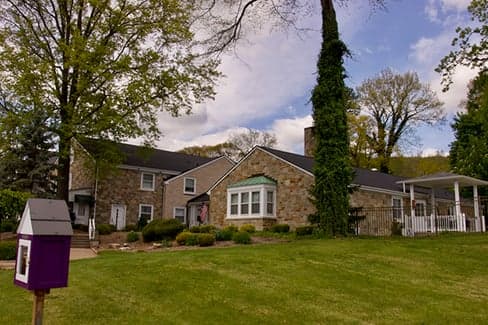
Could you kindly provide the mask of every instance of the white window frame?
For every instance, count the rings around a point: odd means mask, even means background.
[[[29,276],[30,257],[31,251],[31,240],[21,239],[19,239],[16,266],[15,275],[15,279],[21,282],[26,283],[28,282]],[[26,255],[26,260],[22,261],[23,257],[21,253],[21,247],[26,247],[27,250]],[[24,262],[25,262],[25,274],[21,274],[20,272],[20,268],[21,268]]]
[[[197,182],[196,178],[192,177],[184,177],[183,186],[183,190],[184,194],[196,194],[196,186]],[[193,190],[194,191],[186,191],[186,181],[188,180],[193,180],[193,185],[194,183]]]
[[[155,187],[155,180],[156,178],[154,173],[142,172],[141,171],[140,189],[146,191],[154,191]],[[151,175],[152,177],[152,188],[144,187],[144,176],[146,175]]]
[[[404,212],[403,198],[399,196],[392,196],[391,202],[392,212],[393,219],[397,221],[402,221],[403,219],[403,210]],[[400,209],[400,216],[399,218],[395,218],[395,209]],[[400,201],[400,207],[396,207],[394,204],[395,199]]]
[[[184,218],[183,224],[186,224],[187,220],[187,214],[186,207],[174,207],[173,210],[173,218],[176,219],[177,219],[176,216],[176,210],[178,209],[182,209],[184,212],[183,216]]]
[[[147,222],[149,222],[153,220],[154,213],[154,209],[153,205],[149,204],[139,204],[139,213],[138,220],[140,220],[142,216],[142,208],[145,207],[150,207],[151,209],[151,215]]]
[[[420,199],[422,200],[415,200],[415,215],[416,217],[423,216],[427,216],[427,204],[426,200]],[[422,215],[417,214],[417,204],[419,205],[423,205],[423,208]]]
[[[227,189],[227,210],[226,219],[245,219],[268,218],[276,219],[276,186],[272,185],[266,185],[262,184],[262,185],[245,186],[241,187],[231,188]],[[252,192],[259,192],[259,207],[260,205],[259,213],[252,213]],[[241,214],[241,193],[248,193],[248,214]],[[267,192],[273,192],[273,214],[267,214]],[[237,204],[238,208],[237,210],[237,214],[231,214],[231,198],[232,194],[237,194],[238,201]]]

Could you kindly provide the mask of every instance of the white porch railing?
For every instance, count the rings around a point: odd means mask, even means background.
[[[484,215],[477,219],[469,219],[468,222],[475,222],[469,226],[469,230],[467,227],[466,215],[464,213],[458,216],[452,215],[438,215],[434,217],[434,215],[422,216],[416,216],[412,217],[405,214],[405,225],[403,233],[404,235],[411,236],[417,233],[428,233],[449,231],[462,232],[473,231],[477,232],[485,230]]]
[[[95,240],[96,233],[95,232],[96,229],[95,224],[95,220],[94,218],[90,218],[88,219],[89,233],[89,239],[91,240]]]

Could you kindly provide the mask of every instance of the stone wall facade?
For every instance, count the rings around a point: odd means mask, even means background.
[[[313,176],[298,169],[292,165],[277,158],[257,147],[245,160],[240,162],[238,167],[234,170],[214,188],[210,192],[210,222],[219,227],[223,227],[229,225],[253,224],[258,230],[268,227],[275,223],[284,223],[289,224],[292,229],[308,224],[307,216],[315,212],[315,207],[309,199],[310,196],[309,191],[314,181]],[[227,186],[255,175],[263,175],[273,179],[277,182],[276,191],[276,219],[265,218],[233,219],[227,219]]]
[[[234,166],[234,163],[225,158],[219,158],[205,165],[168,180],[164,186],[163,218],[174,218],[174,207],[186,207],[188,200],[189,200],[205,192],[221,177]],[[194,178],[196,182],[195,194],[186,194],[184,191],[184,184],[185,178]]]
[[[70,190],[89,189],[93,192],[95,187],[95,163],[93,159],[83,147],[75,140],[71,141],[72,151],[70,165],[70,173],[71,175]]]
[[[96,208],[96,221],[98,224],[103,223],[110,223],[112,207],[115,204],[125,206],[126,224],[137,224],[139,217],[139,204],[153,205],[153,219],[157,219],[162,218],[163,192],[163,182],[169,176],[162,173],[154,173],[154,190],[149,190],[141,189],[141,179],[142,173],[151,173],[143,169],[127,169],[119,168],[108,175],[105,175],[99,179],[97,187]]]

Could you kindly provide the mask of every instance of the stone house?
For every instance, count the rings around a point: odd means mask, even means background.
[[[206,191],[211,185],[235,164],[226,157],[207,158],[126,144],[116,144],[114,152],[107,152],[114,149],[113,144],[109,147],[98,141],[84,141],[83,144],[73,139],[72,146],[70,176],[69,184],[70,192],[69,200],[76,218],[75,223],[88,224],[89,219],[96,220],[97,224],[109,223],[115,225],[119,229],[124,229],[127,224],[136,224],[142,218],[149,220],[157,218],[176,218],[184,222],[188,222],[186,205],[187,201]],[[116,168],[110,168],[104,166],[100,157],[115,153],[120,161]]]
[[[277,223],[286,223],[292,228],[309,224],[308,216],[316,211],[310,199],[310,189],[314,182],[313,167],[314,161],[312,157],[256,146],[249,153],[212,186],[208,192],[210,199],[210,213],[214,224],[220,227],[231,225],[253,224],[259,230]],[[434,191],[426,187],[416,186],[414,190],[416,198],[412,203],[410,194],[404,184],[405,178],[361,168],[354,168],[354,177],[351,187],[353,191],[350,197],[350,206],[360,208],[362,219],[357,226],[357,231],[362,234],[383,235],[391,234],[393,223],[405,224],[406,214],[415,213],[419,216],[431,215],[433,199],[436,212],[440,215],[452,215],[454,210],[454,194],[448,190],[438,189]],[[433,227],[430,222],[428,227]]]

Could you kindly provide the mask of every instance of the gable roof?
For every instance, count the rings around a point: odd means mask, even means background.
[[[218,158],[209,158],[162,150],[122,143],[116,143],[108,141],[88,139],[80,141],[83,147],[96,158],[102,156],[105,150],[115,150],[114,154],[120,154],[122,160],[121,164],[131,166],[148,168],[171,171],[175,171],[181,173],[207,163]]]
[[[210,160],[209,161],[197,166],[198,167],[193,168],[181,173],[181,174],[173,176],[165,181],[166,184],[168,184],[175,180],[188,175],[190,173],[191,173],[200,168],[202,168],[214,163],[222,159],[229,161],[229,162],[233,167],[235,164],[235,162],[226,156],[219,156],[221,157],[217,157]]]
[[[402,192],[404,187],[396,182],[405,180],[406,178],[383,173],[363,168],[353,168],[354,175],[353,184],[356,185],[366,186]],[[314,159],[310,157],[305,156],[292,153],[264,147],[259,147],[262,149],[294,165],[311,173],[313,173]]]

